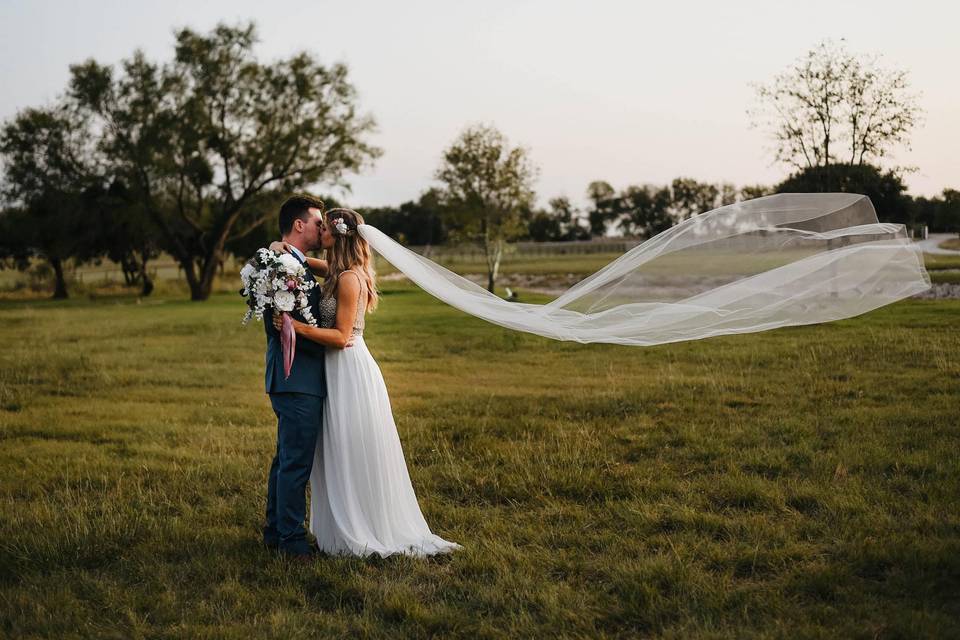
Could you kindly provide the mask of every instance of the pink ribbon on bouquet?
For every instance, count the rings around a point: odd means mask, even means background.
[[[282,312],[282,327],[280,333],[283,359],[285,378],[289,378],[291,371],[295,353],[296,336],[293,325],[292,319],[288,313]]]

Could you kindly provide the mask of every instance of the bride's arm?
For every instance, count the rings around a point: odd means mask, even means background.
[[[308,256],[305,257],[308,267],[317,275],[326,276],[328,271],[328,264],[326,260],[316,258]]]
[[[328,271],[328,265],[326,260],[305,256],[307,266],[317,275],[325,276]],[[281,241],[274,241],[269,245],[269,249],[278,253],[290,252],[288,245]]]
[[[296,334],[325,346],[341,349],[352,346],[354,337],[352,333],[357,311],[359,297],[361,289],[359,277],[339,281],[337,287],[337,314],[334,328],[323,328],[315,327],[291,318]],[[274,314],[273,319],[274,326],[279,330],[282,325],[282,319],[280,314]]]

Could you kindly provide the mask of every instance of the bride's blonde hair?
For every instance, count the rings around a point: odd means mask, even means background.
[[[357,226],[364,223],[363,217],[353,210],[344,208],[336,208],[326,211],[326,222],[334,238],[334,245],[325,251],[329,270],[322,286],[323,297],[329,297],[336,287],[340,273],[353,268],[365,282],[367,293],[367,311],[374,311],[378,302],[378,293],[376,289],[376,276],[371,251],[367,242],[358,233]],[[342,233],[333,222],[341,218],[346,228]]]

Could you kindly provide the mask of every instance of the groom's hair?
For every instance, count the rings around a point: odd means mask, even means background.
[[[324,203],[320,200],[309,195],[303,194],[297,194],[286,199],[280,208],[279,219],[279,229],[281,236],[286,236],[292,230],[295,220],[300,219],[307,219],[309,208],[316,208],[324,212]]]

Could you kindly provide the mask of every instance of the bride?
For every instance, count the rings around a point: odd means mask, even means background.
[[[371,250],[356,228],[364,222],[361,215],[349,209],[331,209],[321,227],[321,245],[328,259],[306,258],[313,272],[327,277],[322,287],[317,328],[294,320],[296,336],[325,345],[327,392],[323,407],[323,432],[318,440],[311,475],[310,530],[316,538],[319,550],[330,554],[368,556],[375,553],[383,557],[395,554],[425,556],[452,551],[462,546],[433,534],[425,521],[410,480],[384,380],[363,339],[365,313],[378,305]],[[274,242],[270,248],[279,252],[288,249],[284,243]],[[274,315],[275,326],[280,320],[280,314]]]

